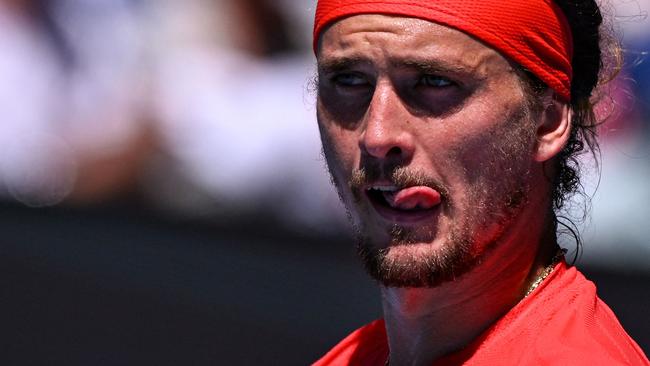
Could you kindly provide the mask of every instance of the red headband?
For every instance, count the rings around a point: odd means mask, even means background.
[[[530,71],[554,90],[563,101],[570,101],[571,89],[572,67],[571,63],[573,51],[572,37],[569,24],[561,10],[552,0],[350,0],[318,0],[315,18],[313,45],[316,53],[320,35],[326,26],[344,17],[361,14],[379,14],[398,15],[419,18],[455,28],[473,36],[491,46]]]

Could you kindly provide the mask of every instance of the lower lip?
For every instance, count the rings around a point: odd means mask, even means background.
[[[380,204],[369,198],[369,200],[377,213],[385,220],[395,224],[406,225],[422,224],[433,219],[438,214],[440,209],[440,205],[437,205],[431,209],[415,211],[405,211],[393,209],[384,205]]]

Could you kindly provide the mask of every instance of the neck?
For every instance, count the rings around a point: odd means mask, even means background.
[[[528,227],[526,233],[522,232],[505,234],[485,257],[478,267],[455,281],[443,284],[435,288],[382,288],[384,314],[388,336],[390,352],[390,361],[392,365],[426,365],[447,354],[458,350],[469,344],[522,299],[530,287],[549,264],[557,249],[555,230],[549,219],[546,224],[532,235]]]

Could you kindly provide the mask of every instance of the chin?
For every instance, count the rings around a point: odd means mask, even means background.
[[[449,228],[445,225],[436,230],[395,226],[381,235],[369,235],[359,232],[357,238],[357,249],[367,271],[371,277],[383,285],[389,287],[414,288],[434,288],[444,283],[457,280],[480,264],[485,256],[503,241],[507,230],[512,224],[512,220],[505,220],[488,226],[472,227],[465,225],[459,225]]]
[[[358,241],[358,252],[370,276],[383,285],[389,287],[436,287],[443,283],[456,279],[473,268],[478,256],[473,251],[469,241],[454,239],[453,243],[448,240],[419,240],[415,237],[410,237],[401,230],[398,235],[382,245],[367,237],[359,236]]]

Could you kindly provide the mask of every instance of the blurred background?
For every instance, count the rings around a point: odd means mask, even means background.
[[[233,364],[305,365],[316,359],[350,331],[380,315],[379,293],[357,263],[344,213],[324,167],[316,125],[313,87],[314,61],[310,48],[314,0],[0,0],[0,309],[1,365],[124,365]],[[585,242],[578,265],[598,286],[599,292],[647,354],[650,350],[650,157],[650,20],[646,19],[650,1],[617,0],[611,10],[626,49],[626,67],[610,89],[613,101],[601,109],[611,117],[601,128],[601,165],[585,158],[586,192],[590,196],[591,216],[582,221],[581,201],[569,208],[568,214],[576,217]]]

